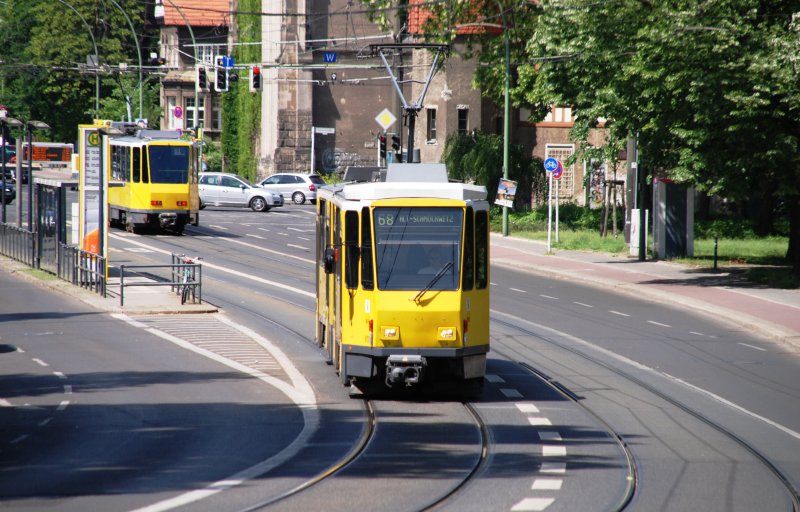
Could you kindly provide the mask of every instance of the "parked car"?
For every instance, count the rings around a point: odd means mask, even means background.
[[[276,173],[262,180],[259,185],[269,189],[279,191],[287,201],[291,199],[296,204],[304,204],[306,200],[313,204],[316,202],[317,192],[317,188],[325,185],[324,180],[318,174],[298,173]]]
[[[200,209],[210,205],[215,206],[228,206],[249,207],[255,211],[267,211],[273,207],[283,206],[284,202],[282,195],[275,191],[271,191],[255,185],[243,178],[234,174],[215,172],[209,173],[200,173],[199,183]]]
[[[16,147],[8,145],[3,145],[2,149],[5,154],[5,166],[3,170],[6,180],[15,180],[16,158]],[[0,158],[0,165],[4,161]]]
[[[15,199],[16,195],[15,187],[12,181],[9,180],[5,182],[5,187],[3,196],[3,200],[5,204],[9,204]],[[0,185],[2,185],[2,180],[0,180]]]

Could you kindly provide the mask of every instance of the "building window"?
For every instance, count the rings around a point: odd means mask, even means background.
[[[211,123],[211,130],[216,131],[221,131],[222,127],[222,120],[220,104],[221,103],[221,99],[218,101],[212,101],[212,107],[211,116],[212,114]]]
[[[558,180],[553,180],[560,182],[554,185],[557,189],[557,196],[559,200],[564,200],[569,201],[573,200],[575,180],[575,166],[573,164],[568,166],[564,165],[562,177]],[[576,151],[572,145],[547,144],[545,150],[545,158],[551,157],[555,158],[561,162],[566,162],[572,155]]]
[[[457,130],[458,134],[467,134],[469,129],[469,121],[468,117],[469,113],[469,108],[459,108],[457,111],[458,117],[458,121]]]
[[[427,142],[436,142],[436,109],[432,108],[427,108]]]
[[[196,126],[203,127],[205,117],[204,112],[205,100],[205,96],[198,96],[199,100],[199,108],[195,110],[195,100],[194,96],[184,97],[185,127],[188,129]]]

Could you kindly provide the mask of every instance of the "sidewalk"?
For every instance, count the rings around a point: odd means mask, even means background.
[[[670,262],[654,261],[641,262],[623,255],[616,256],[600,253],[559,250],[548,256],[546,243],[493,234],[491,236],[491,260],[493,264],[513,267],[543,275],[573,280],[596,286],[646,297],[650,300],[671,304],[678,304],[735,324],[761,335],[800,347],[800,290],[786,290],[766,288],[747,282],[734,272],[690,267]]]
[[[97,309],[113,313],[140,314],[172,314],[195,313],[213,313],[218,311],[217,307],[204,301],[196,304],[189,301],[184,304],[180,304],[180,296],[167,285],[151,286],[129,286],[129,284],[146,281],[156,282],[152,280],[134,278],[126,278],[122,305],[120,298],[120,282],[118,277],[110,277],[107,284],[105,297],[94,291],[82,288],[78,286],[51,276],[45,279],[34,276],[30,267],[10,259],[4,256],[0,256],[0,267],[33,283],[63,292]]]

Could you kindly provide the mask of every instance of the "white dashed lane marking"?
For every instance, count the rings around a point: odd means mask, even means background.
[[[631,315],[613,310],[609,310],[609,313],[625,317],[630,317]]]
[[[647,322],[653,325],[669,328],[673,326],[666,324],[650,320],[647,321]]]
[[[593,308],[593,306],[588,304],[583,303],[574,301],[573,303],[580,306],[588,308]]]
[[[542,294],[538,295],[543,298],[544,298],[552,300],[560,300],[558,299],[560,298],[556,297]]]
[[[766,352],[767,350],[763,348],[740,342],[739,345],[756,350]]]

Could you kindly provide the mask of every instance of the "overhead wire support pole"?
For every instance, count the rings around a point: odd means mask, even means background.
[[[510,123],[510,45],[505,13],[499,0],[497,0],[498,7],[501,11],[501,16],[503,28],[505,63],[504,90],[504,124],[503,147],[503,178],[509,180],[509,167]],[[508,223],[509,210],[509,206],[503,206],[502,229],[502,236],[509,236],[509,221]]]
[[[423,101],[439,61],[440,54],[449,52],[449,45],[443,44],[424,43],[414,44],[391,43],[389,44],[373,44],[369,45],[372,55],[375,56],[376,54],[380,56],[402,103],[407,118],[408,130],[406,156],[407,154],[406,162],[413,162],[414,156],[414,140],[415,122],[417,114],[421,110]],[[384,51],[389,50],[401,51],[405,49],[427,49],[435,51],[433,62],[427,76],[422,90],[417,100],[414,104],[409,104],[403,94],[398,81],[391,67],[386,59]]]

